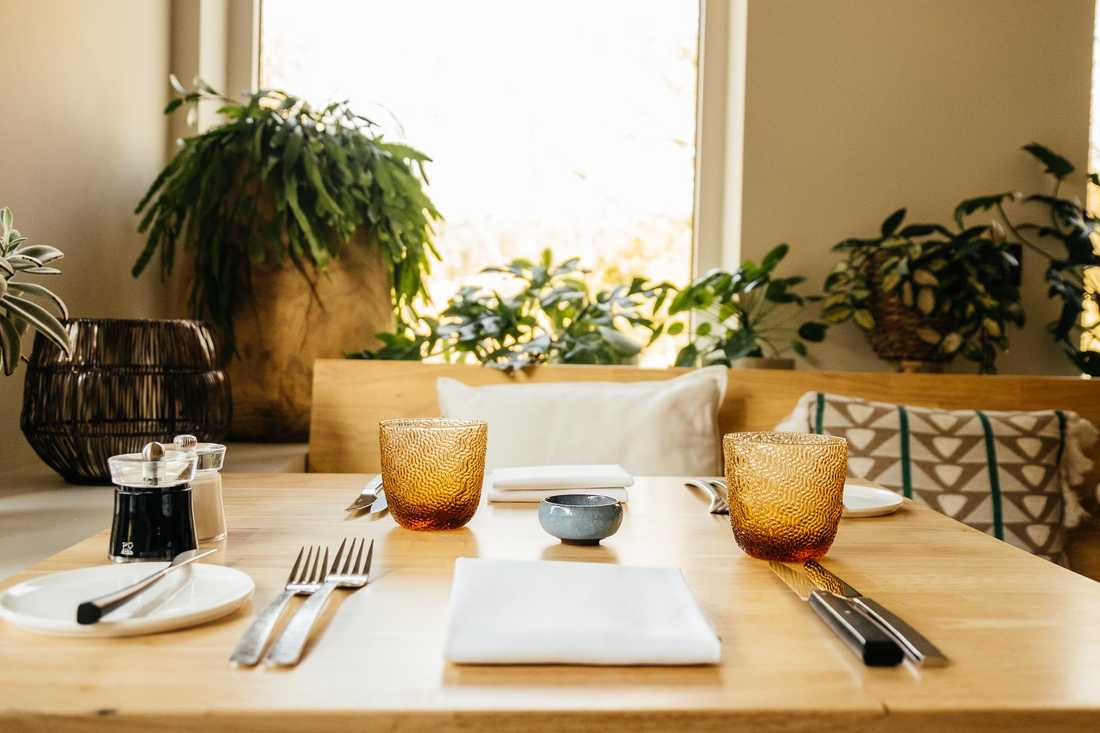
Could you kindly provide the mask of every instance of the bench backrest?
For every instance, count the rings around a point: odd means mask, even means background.
[[[687,369],[645,369],[621,366],[542,366],[511,375],[477,365],[335,359],[315,362],[308,470],[316,472],[379,472],[378,421],[400,417],[439,416],[435,380],[448,376],[470,385],[575,381],[625,382],[673,378]],[[877,400],[948,409],[1029,410],[1056,408],[1072,410],[1100,426],[1100,382],[1070,377],[1026,376],[982,376],[966,374],[910,374],[732,369],[719,417],[722,432],[771,429],[792,410],[798,397],[808,391],[822,391]]]

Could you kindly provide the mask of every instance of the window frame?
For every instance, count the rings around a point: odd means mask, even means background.
[[[747,0],[699,0],[700,21],[696,99],[696,140],[691,265],[694,277],[712,268],[735,269],[741,262],[741,218]],[[262,0],[198,0],[192,3],[176,3],[187,18],[174,18],[173,68],[177,68],[177,48],[197,60],[175,73],[185,80],[200,74],[234,93],[257,89],[262,55]],[[200,130],[212,121],[199,119]]]

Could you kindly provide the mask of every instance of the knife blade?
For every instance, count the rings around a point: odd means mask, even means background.
[[[388,504],[385,493],[383,488],[380,488],[378,492],[377,497],[370,507],[368,513],[371,516],[379,514],[387,510],[388,508]]]
[[[359,495],[345,510],[347,512],[355,512],[364,510],[369,508],[377,499],[382,490],[382,479],[380,475],[374,477],[364,486]]]
[[[771,561],[768,566],[801,600],[805,601],[826,624],[867,666],[878,667],[896,666],[905,658],[902,649],[896,641],[860,612],[853,602],[843,597],[818,589],[806,574],[779,562]]]
[[[916,665],[929,667],[944,666],[950,661],[932,642],[894,613],[874,600],[864,595],[819,563],[811,560],[804,563],[806,574],[818,588],[846,598],[857,605],[860,609],[898,642],[906,656]]]

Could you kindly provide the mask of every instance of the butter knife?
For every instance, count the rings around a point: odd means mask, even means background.
[[[177,554],[167,566],[126,587],[80,604],[77,609],[77,621],[81,626],[97,623],[101,617],[115,610],[134,598],[140,593],[173,571],[218,551],[218,547],[204,550],[196,549]]]
[[[818,588],[848,599],[855,604],[867,615],[898,642],[907,657],[916,665],[930,667],[945,666],[949,659],[928,639],[902,619],[882,605],[864,595],[819,563],[812,560],[805,563],[804,567],[808,576]]]
[[[355,512],[365,510],[371,508],[382,492],[382,479],[380,474],[371,479],[363,488],[358,496],[345,510],[347,512]]]
[[[817,588],[806,574],[779,562],[771,561],[769,565],[772,571],[801,599],[806,602],[826,624],[868,667],[891,667],[900,664],[905,657],[900,645],[860,611],[853,602],[845,598]]]

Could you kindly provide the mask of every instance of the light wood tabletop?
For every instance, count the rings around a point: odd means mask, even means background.
[[[642,479],[634,486],[621,530],[598,547],[562,546],[540,530],[533,505],[483,505],[466,529],[425,534],[400,529],[391,518],[346,520],[342,509],[365,480],[364,475],[239,475],[226,476],[226,506],[231,534],[218,561],[250,573],[258,586],[253,603],[228,617],[194,629],[125,639],[71,639],[34,635],[0,622],[0,730],[109,731],[333,731],[354,730],[447,731],[855,730],[868,731],[1095,731],[1100,729],[1100,585],[911,503],[891,517],[843,520],[836,543],[823,563],[913,623],[954,660],[946,669],[866,669],[762,563],[747,557],[734,544],[727,517],[707,515],[705,500],[672,479]],[[546,666],[454,666],[441,655],[453,562],[459,556],[586,561],[679,567],[722,640],[722,663],[713,667],[657,668]],[[226,658],[256,610],[277,594],[300,543],[337,542],[344,535],[376,538],[373,581],[364,591],[336,596],[302,664],[294,669],[233,669]],[[4,583],[3,588],[38,574],[105,563],[107,535],[101,532]]]

